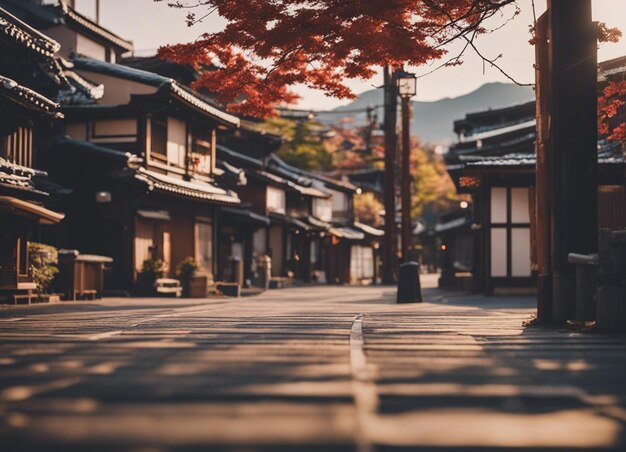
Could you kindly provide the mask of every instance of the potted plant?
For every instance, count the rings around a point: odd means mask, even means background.
[[[57,249],[51,246],[39,243],[28,242],[29,270],[34,282],[36,283],[38,296],[41,300],[44,294],[49,294],[54,277],[59,271],[57,266],[58,262],[58,256]]]
[[[190,257],[188,257],[177,265],[176,270],[176,274],[181,283],[183,290],[183,297],[198,297],[198,298],[206,296],[206,286],[202,292],[202,287],[197,287],[193,284],[196,274],[200,267],[196,260]]]
[[[137,288],[139,293],[145,295],[154,295],[156,291],[155,285],[158,278],[161,278],[165,269],[165,263],[159,259],[151,258],[143,261],[141,270],[138,274],[137,283]]]

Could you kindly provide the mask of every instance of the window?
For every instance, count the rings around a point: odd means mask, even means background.
[[[33,138],[32,129],[25,127],[19,127],[12,133],[2,139],[0,151],[0,157],[18,165],[28,167],[32,167],[33,163],[33,154],[32,150],[33,146]]]
[[[211,223],[202,221],[203,222],[197,222],[195,226],[196,244],[196,258],[201,268],[210,273],[213,271],[213,248],[212,244],[213,238],[213,227]]]
[[[285,214],[286,210],[286,202],[285,191],[274,187],[268,186],[267,189],[267,207],[268,211],[278,213]]]
[[[154,117],[151,119],[150,136],[150,149],[152,154],[156,154],[157,158],[160,156],[165,157],[167,150],[167,119],[164,117]]]
[[[317,198],[313,200],[313,216],[323,221],[329,222],[332,221],[333,208],[331,199],[323,199]]]
[[[168,118],[167,123],[167,161],[169,165],[184,167],[185,165],[186,144],[187,140],[186,123],[180,120],[172,118]]]
[[[373,278],[374,274],[374,256],[372,248],[360,245],[353,245],[351,248],[351,257],[350,270],[352,282],[357,283],[360,281]]]
[[[490,205],[490,221],[491,225],[490,234],[490,256],[491,264],[490,275],[495,278],[527,278],[531,276],[531,250],[530,235],[529,188],[492,187],[490,192],[491,196]]]
[[[212,147],[210,142],[196,138],[194,138],[193,143],[191,169],[196,172],[208,174],[212,173],[211,163]]]
[[[331,190],[332,196],[332,216],[334,220],[339,221],[345,221],[350,218],[349,211],[349,202],[348,197],[346,193],[334,190]]]

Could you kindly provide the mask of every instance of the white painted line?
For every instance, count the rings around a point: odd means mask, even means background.
[[[378,407],[378,396],[375,383],[371,379],[364,350],[364,343],[362,323],[362,313],[355,318],[351,329],[350,340],[350,359],[352,379],[352,390],[356,409],[357,417],[356,448],[360,452],[369,452],[373,450],[373,446],[368,438],[368,424],[372,423]]]

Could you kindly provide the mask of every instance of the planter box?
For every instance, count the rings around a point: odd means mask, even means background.
[[[208,291],[208,277],[204,275],[199,275],[193,277],[189,285],[184,292],[186,297],[191,298],[206,298]]]
[[[236,283],[217,283],[216,287],[219,292],[226,296],[235,297],[240,297],[241,293],[241,286]]]

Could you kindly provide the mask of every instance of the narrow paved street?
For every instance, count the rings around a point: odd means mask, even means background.
[[[397,447],[457,449],[490,448],[615,448],[626,447],[626,342],[624,337],[574,333],[521,327],[532,312],[532,298],[500,298],[442,297],[426,289],[428,302],[418,305],[395,305],[393,289],[377,287],[309,287],[270,291],[257,297],[195,301],[167,300],[121,300],[0,309],[0,434],[3,450],[206,450],[210,447],[223,449],[380,450]]]

